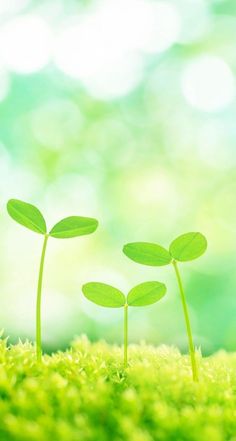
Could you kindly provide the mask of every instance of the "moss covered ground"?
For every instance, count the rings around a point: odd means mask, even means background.
[[[102,342],[92,344],[85,337],[75,340],[67,351],[44,356],[41,366],[36,363],[34,346],[29,343],[8,346],[5,339],[0,340],[0,441],[160,441],[164,440],[183,441],[236,441],[236,354],[230,354],[223,351],[204,359],[198,354],[201,378],[199,383],[193,383],[188,356],[182,356],[177,349],[164,346],[155,347],[144,344],[129,346],[129,367],[124,372],[122,360],[122,349]]]

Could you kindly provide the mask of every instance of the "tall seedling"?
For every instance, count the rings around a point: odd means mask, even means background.
[[[86,217],[72,216],[65,218],[60,221],[48,232],[47,231],[46,223],[44,218],[40,211],[34,206],[28,203],[15,199],[8,200],[7,208],[9,215],[18,223],[31,230],[44,236],[42,251],[39,269],[37,292],[36,311],[36,348],[37,360],[41,362],[42,356],[41,322],[41,303],[42,289],[43,275],[45,256],[48,239],[50,237],[61,239],[76,237],[93,233],[97,228],[99,222],[95,219]]]
[[[170,244],[169,251],[161,246],[154,243],[141,242],[137,242],[126,244],[123,249],[124,254],[132,260],[141,264],[153,266],[162,266],[172,264],[175,272],[180,293],[188,339],[189,351],[191,359],[191,363],[193,380],[197,382],[199,378],[194,346],[191,328],[188,310],[183,286],[177,262],[184,262],[193,260],[201,256],[205,251],[207,247],[207,240],[200,232],[189,232],[178,237]]]

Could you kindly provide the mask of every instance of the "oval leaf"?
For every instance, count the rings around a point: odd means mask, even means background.
[[[145,282],[138,285],[131,289],[128,295],[127,300],[128,305],[133,306],[145,306],[153,304],[159,300],[165,295],[166,291],[166,286],[162,283],[154,281],[152,282],[153,281],[149,282]]]
[[[107,284],[96,282],[91,282],[83,285],[82,290],[85,297],[89,300],[98,305],[106,307],[116,308],[124,306],[126,300],[124,294],[119,290]]]
[[[190,261],[195,259],[201,256],[205,251],[207,247],[207,241],[205,237],[201,233],[197,232],[192,232],[181,235],[177,238],[171,243],[170,248],[170,252],[173,258],[178,261]]]
[[[98,221],[92,218],[75,216],[70,216],[58,222],[50,231],[49,235],[55,238],[71,238],[83,235],[91,234],[97,229],[98,225]]]
[[[159,245],[151,243],[143,242],[136,242],[130,243],[125,245],[123,249],[124,254],[132,260],[136,262],[144,265],[157,266],[163,266],[169,264],[171,261],[171,257],[168,251],[164,248]]]
[[[10,199],[7,204],[7,210],[10,216],[18,223],[35,232],[42,234],[46,234],[47,230],[45,220],[43,216],[39,210],[35,206],[25,202],[15,199]]]

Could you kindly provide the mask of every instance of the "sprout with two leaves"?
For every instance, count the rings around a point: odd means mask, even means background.
[[[28,203],[15,199],[8,200],[7,208],[9,215],[18,223],[31,230],[44,236],[42,251],[39,270],[37,291],[36,314],[36,350],[37,360],[40,362],[42,358],[41,322],[41,300],[43,275],[45,256],[48,239],[50,237],[61,239],[71,238],[84,235],[91,234],[97,229],[98,223],[96,219],[86,217],[72,216],[63,219],[54,225],[54,226],[48,233],[47,230],[46,223],[44,218],[40,211],[34,206]]]
[[[193,381],[198,381],[198,371],[195,354],[195,349],[192,334],[188,310],[185,296],[182,282],[177,262],[185,262],[193,260],[201,256],[205,251],[207,247],[207,242],[205,237],[199,232],[189,232],[178,237],[170,244],[169,251],[161,246],[153,243],[141,242],[137,242],[126,244],[123,249],[124,254],[132,260],[141,264],[153,266],[163,266],[171,263],[174,268],[179,288],[182,304],[188,338],[189,350],[191,361]]]
[[[166,294],[166,286],[162,283],[155,281],[148,281],[140,284],[131,289],[126,297],[119,289],[107,284],[96,282],[90,282],[83,285],[82,290],[84,295],[87,299],[100,306],[114,308],[124,308],[124,367],[126,368],[128,364],[128,307],[131,306],[135,307],[151,305],[160,300]]]

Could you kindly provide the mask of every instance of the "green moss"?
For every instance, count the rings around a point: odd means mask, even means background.
[[[139,346],[129,346],[130,360],[128,370],[123,370],[123,350],[116,346],[110,346],[103,342],[92,344],[85,338],[80,338],[73,343],[71,348],[65,352],[44,356],[42,365],[37,364],[35,358],[35,349],[29,342],[8,347],[6,340],[0,340],[0,441],[123,441],[193,441],[235,441],[236,427],[236,354],[229,354],[222,351],[208,358],[203,358],[197,353],[201,379],[198,385],[192,381],[189,357],[181,355],[177,349],[164,346],[157,348],[143,344]]]

